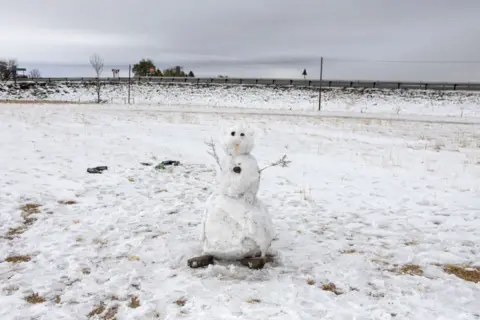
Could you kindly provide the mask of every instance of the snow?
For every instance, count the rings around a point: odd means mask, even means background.
[[[319,100],[318,89],[305,87],[293,87],[258,85],[237,85],[173,83],[141,83],[133,83],[131,90],[131,103],[148,106],[155,105],[171,106],[214,107],[271,110],[314,111],[318,109]],[[322,93],[322,110],[329,112],[343,112],[367,114],[415,115],[434,116],[446,116],[458,118],[480,117],[480,92],[417,90],[384,90],[368,89],[325,89]],[[66,82],[37,84],[28,82],[19,84],[15,87],[13,83],[7,84],[0,84],[0,100],[45,100],[79,102],[91,102],[96,100],[95,86],[87,83]],[[124,83],[110,83],[102,86],[102,99],[110,103],[121,104],[126,104],[128,100],[128,85]]]
[[[466,281],[444,272],[438,263],[480,265],[480,145],[478,124],[434,123],[293,115],[227,112],[203,112],[203,108],[189,107],[190,112],[170,112],[153,106],[1,104],[0,109],[0,236],[25,223],[20,207],[29,203],[40,204],[39,212],[30,215],[38,220],[24,226],[26,230],[10,239],[0,238],[0,319],[82,319],[103,301],[106,315],[110,307],[118,306],[116,319],[479,319],[480,284]],[[277,261],[261,270],[253,270],[237,265],[219,264],[203,269],[190,269],[185,261],[201,252],[198,231],[204,204],[215,184],[215,162],[206,152],[204,142],[218,135],[219,127],[226,127],[240,118],[248,120],[257,132],[254,154],[262,167],[286,153],[292,162],[288,168],[271,168],[263,172],[259,198],[266,204],[278,233],[270,249],[277,254]],[[139,162],[157,163],[165,159],[180,160],[182,165],[159,170]],[[397,270],[406,263],[422,267],[423,275],[402,274]],[[28,304],[25,297],[35,292],[46,299],[44,303]],[[5,262],[12,255],[30,255],[31,261],[17,263]],[[102,174],[87,174],[86,168],[100,165],[110,167]],[[332,282],[343,294],[322,290],[322,286]],[[131,296],[138,296],[139,308],[128,307]],[[70,205],[58,202],[70,200],[77,202]]]

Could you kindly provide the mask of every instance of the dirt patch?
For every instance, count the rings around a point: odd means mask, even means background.
[[[175,304],[177,304],[179,306],[184,306],[186,304],[187,300],[183,298],[181,298],[177,300],[176,299]]]
[[[466,281],[477,283],[479,283],[480,281],[480,267],[476,267],[465,265],[458,265],[448,264],[443,266],[443,270],[448,274],[452,274]]]
[[[16,263],[25,262],[29,262],[31,259],[31,257],[27,255],[22,255],[24,256],[11,256],[6,258],[5,261],[7,262]]]
[[[32,295],[26,297],[25,299],[28,303],[32,304],[36,304],[43,303],[47,300],[41,296],[37,293],[33,293]]]

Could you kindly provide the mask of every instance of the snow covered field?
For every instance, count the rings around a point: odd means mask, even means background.
[[[471,319],[480,319],[480,284],[460,277],[478,281],[480,272],[465,266],[480,266],[480,125],[444,124],[366,119],[315,118],[275,115],[220,113],[150,111],[145,106],[41,105],[0,104],[0,319],[177,319]],[[289,168],[271,168],[264,171],[259,196],[268,206],[278,233],[271,250],[277,255],[276,262],[256,272],[237,265],[219,264],[203,269],[189,269],[185,260],[200,253],[198,230],[204,202],[214,186],[215,164],[203,143],[239,118],[251,122],[258,135],[254,153],[262,167],[285,153],[292,162]],[[183,165],[162,169],[146,166],[140,162],[157,163],[166,159],[179,160]],[[88,174],[86,168],[101,165],[110,167],[102,174]]]
[[[132,85],[131,100],[136,105],[190,106],[267,109],[293,111],[316,111],[318,107],[318,90],[313,88],[234,85],[210,85],[151,83],[140,83]],[[358,114],[376,114],[446,116],[458,118],[473,117],[480,117],[480,92],[463,92],[457,91],[449,92],[425,90],[388,90],[366,89],[324,89],[322,96],[323,110],[329,112],[346,112]],[[45,84],[21,83],[15,87],[13,83],[7,84],[0,84],[0,100],[51,100],[58,101],[91,102],[96,100],[95,86],[74,82]],[[102,99],[110,103],[121,104],[127,104],[128,88],[126,84],[115,84],[111,83],[102,87]]]

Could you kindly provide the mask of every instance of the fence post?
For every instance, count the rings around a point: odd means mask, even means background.
[[[320,75],[319,92],[319,102],[318,111],[321,111],[322,91],[323,72],[323,57],[321,57],[320,62]]]
[[[131,65],[129,65],[129,69],[128,84],[128,104],[130,104],[130,100],[131,92],[130,94],[131,88]]]

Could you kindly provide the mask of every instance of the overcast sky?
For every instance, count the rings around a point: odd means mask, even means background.
[[[106,66],[105,76],[111,75],[111,67],[120,67],[122,77],[129,66],[142,58],[150,58],[161,68],[179,64],[201,76],[214,76],[218,75],[264,77],[300,77],[305,67],[309,78],[318,78],[320,55],[325,57],[324,78],[349,79],[452,81],[480,81],[480,63],[419,63],[418,61],[480,61],[480,0],[241,0],[0,0],[0,58],[16,58],[21,66],[30,68],[38,67],[44,76],[93,76],[94,72],[88,65],[88,56],[97,51],[104,59]],[[342,61],[341,60],[398,61],[417,61],[416,63]]]

